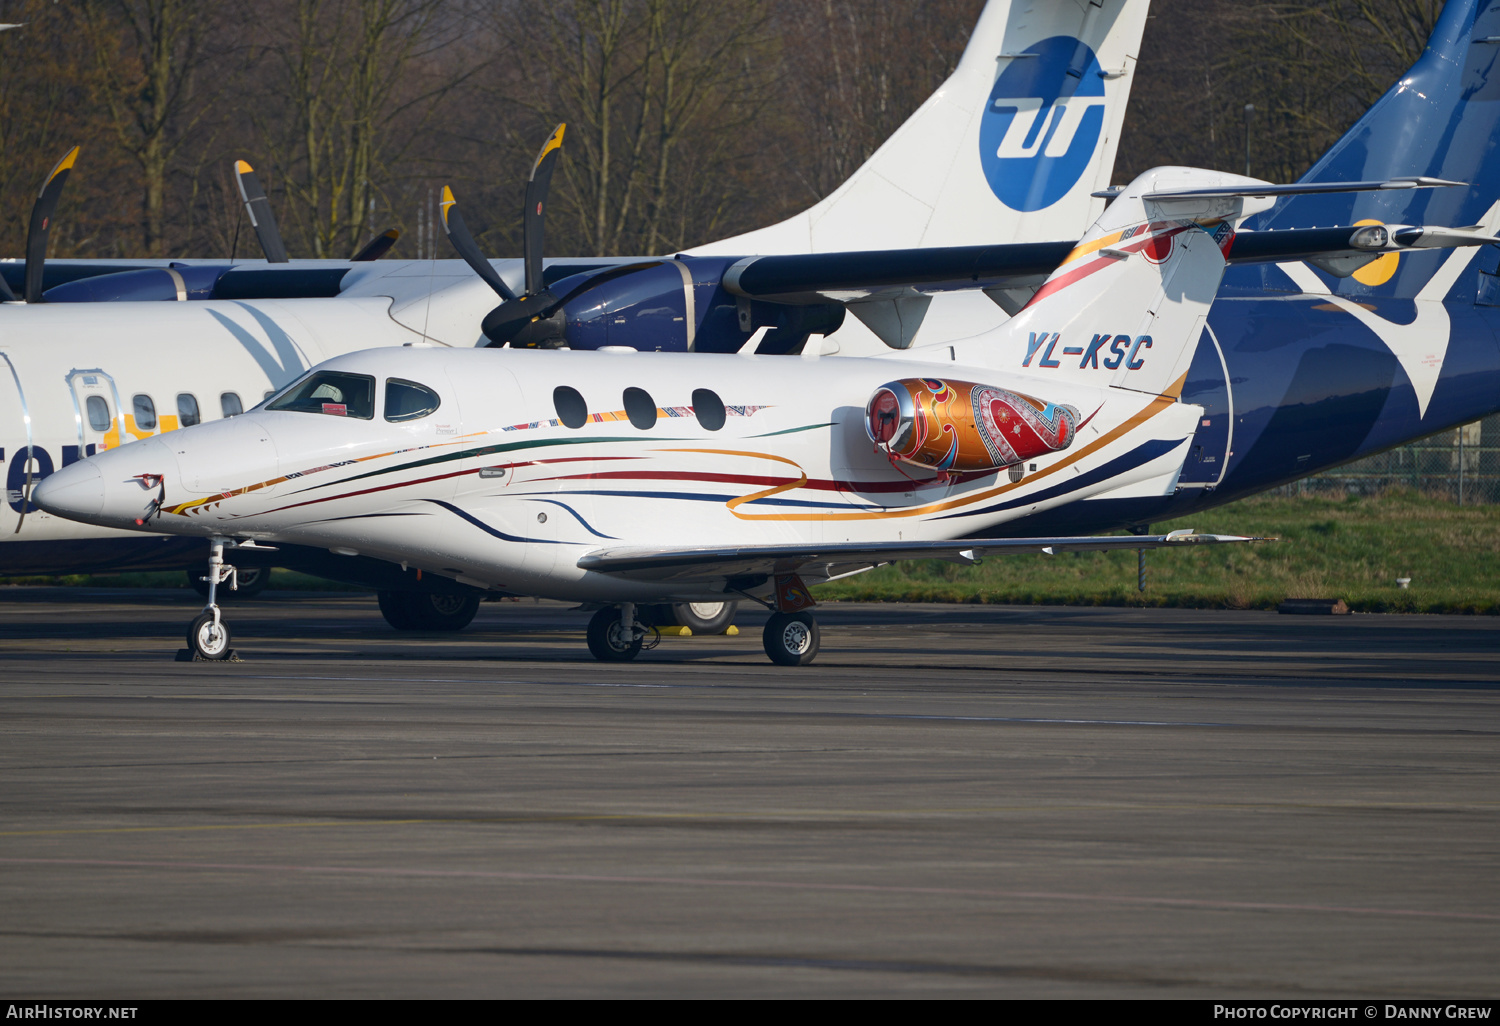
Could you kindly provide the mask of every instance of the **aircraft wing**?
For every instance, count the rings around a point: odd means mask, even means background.
[[[986,555],[1009,553],[1053,554],[1070,551],[1103,551],[1260,541],[1269,539],[1227,535],[1199,534],[1187,529],[1160,535],[1133,536],[1129,535],[1033,538],[971,539],[932,541],[672,548],[627,547],[595,550],[578,559],[578,568],[637,581],[698,583],[729,582],[731,586],[755,587],[774,576],[798,574],[810,582],[824,581],[888,563],[917,559],[941,559],[973,565]]]
[[[1038,287],[1073,251],[1075,242],[1058,242],[747,257],[734,263],[723,275],[723,285],[732,294],[762,301],[792,304],[850,302],[923,293],[976,289],[989,290],[1021,289]],[[1371,260],[1383,253],[1418,248],[1473,246],[1500,242],[1477,228],[1444,228],[1398,225],[1366,225],[1235,233],[1226,256],[1229,263],[1278,262],[1292,260]]]

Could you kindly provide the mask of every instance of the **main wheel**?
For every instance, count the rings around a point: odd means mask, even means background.
[[[216,624],[213,612],[205,611],[192,621],[187,634],[187,646],[201,658],[212,660],[222,660],[228,658],[230,647],[230,631],[221,618]]]
[[[408,593],[409,606],[420,629],[435,631],[458,631],[468,626],[476,616],[480,603],[479,595],[427,593]]]
[[[611,662],[633,660],[641,650],[643,639],[633,631],[626,632],[622,627],[619,608],[606,607],[596,612],[590,621],[587,630],[587,641],[590,652],[597,660]]]
[[[674,603],[669,607],[677,625],[690,628],[694,635],[711,635],[722,634],[731,624],[737,610],[738,602],[710,602]]]
[[[395,590],[383,590],[376,593],[381,613],[389,625],[398,630],[421,630],[416,612],[410,600],[414,595],[410,592]]]
[[[786,613],[777,612],[771,615],[764,628],[763,645],[767,655],[775,663],[786,666],[798,666],[810,664],[817,655],[820,645],[820,630],[814,617],[808,612]]]

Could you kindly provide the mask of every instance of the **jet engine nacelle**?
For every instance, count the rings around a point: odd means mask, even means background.
[[[866,429],[871,439],[891,457],[930,470],[958,472],[999,470],[1071,446],[1081,419],[1077,408],[1048,402],[990,385],[913,377],[887,383],[876,389],[866,406]]]

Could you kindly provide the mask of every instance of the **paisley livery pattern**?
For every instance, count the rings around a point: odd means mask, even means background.
[[[1074,407],[1050,403],[997,387],[967,382],[914,378],[890,382],[877,389],[867,405],[866,427],[870,438],[891,458],[939,472],[993,471],[1070,447],[1079,426],[1079,413]]]

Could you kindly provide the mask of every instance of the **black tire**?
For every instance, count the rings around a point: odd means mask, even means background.
[[[376,593],[380,610],[387,623],[396,630],[409,631],[420,629],[416,614],[410,601],[414,593],[403,591],[383,590]]]
[[[620,633],[620,611],[618,607],[606,607],[596,612],[590,621],[587,630],[587,641],[590,652],[598,660],[606,662],[621,662],[633,660],[639,653],[644,639],[633,632],[629,643],[623,645]]]
[[[232,591],[226,583],[219,588],[217,599],[221,602],[254,598],[268,586],[271,571],[269,567],[239,567],[238,572],[238,588]],[[208,583],[201,579],[207,574],[202,570],[188,570],[186,573],[189,584],[198,595],[206,599],[208,595]]]
[[[763,631],[763,645],[766,653],[772,662],[785,666],[803,666],[811,663],[818,653],[820,645],[820,630],[814,617],[806,611],[787,614],[776,612],[768,620]]]
[[[201,658],[211,660],[223,660],[229,658],[231,637],[229,629],[220,617],[216,630],[214,626],[215,615],[210,611],[205,611],[192,621],[187,633],[187,647]]]
[[[712,635],[723,634],[732,623],[738,607],[738,601],[712,603],[674,603],[669,607],[676,625],[690,628],[694,635]]]

